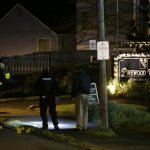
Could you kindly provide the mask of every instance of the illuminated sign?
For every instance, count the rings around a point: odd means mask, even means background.
[[[119,55],[117,59],[117,62],[115,62],[114,71],[114,75],[119,78],[120,81],[125,81],[131,78],[136,81],[144,81],[148,79],[149,77],[150,79],[150,55],[138,54],[121,54],[123,55]],[[118,74],[117,76],[117,72],[118,70]]]

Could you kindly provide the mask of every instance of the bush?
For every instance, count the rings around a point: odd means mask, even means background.
[[[114,85],[115,87],[115,92],[112,94],[109,89],[108,92],[108,97],[112,99],[117,98],[124,98],[130,100],[136,100],[149,101],[150,103],[150,81],[148,80],[149,81],[139,83],[132,80],[131,79],[126,82],[118,82],[120,81],[116,78],[113,79],[109,80],[108,84],[110,85]]]
[[[136,128],[145,128],[150,129],[150,114],[146,111],[146,107],[144,110],[143,108],[144,106],[135,107],[135,105],[123,104],[118,104],[114,102],[109,101],[108,106],[109,125],[113,127],[119,127]]]
[[[90,66],[89,65],[84,63],[85,64],[81,64],[82,63],[78,64],[66,64],[58,65],[54,67],[51,68],[52,72],[55,76],[58,82],[60,89],[60,94],[70,94],[72,86],[73,79],[76,67],[79,66],[83,67],[91,76],[93,74],[90,74],[94,72],[90,70],[92,69],[88,67]],[[94,76],[93,78],[95,78]]]
[[[100,108],[99,104],[92,104],[94,105],[89,105],[88,114],[88,120],[91,121],[99,121],[100,119]]]

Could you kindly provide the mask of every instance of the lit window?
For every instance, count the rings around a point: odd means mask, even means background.
[[[50,39],[38,39],[38,51],[41,52],[42,50],[42,52],[46,51],[50,51]]]

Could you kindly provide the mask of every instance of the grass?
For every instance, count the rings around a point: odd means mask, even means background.
[[[147,107],[142,106],[138,105],[126,104],[119,104],[114,102],[110,102],[109,105],[109,123],[114,127],[121,127],[133,129],[145,131],[144,130],[147,132],[150,132],[150,114],[147,110]]]
[[[112,138],[117,138],[117,136],[111,128],[104,128],[98,127],[96,128],[90,129],[85,133],[87,134],[98,137],[102,139],[104,139],[107,138],[105,139]]]
[[[69,116],[74,117],[75,115],[75,105],[73,104],[70,104],[66,105],[57,105],[57,110],[56,108],[58,116]]]

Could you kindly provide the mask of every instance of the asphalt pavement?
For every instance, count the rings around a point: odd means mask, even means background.
[[[51,139],[44,138],[39,136],[35,136],[30,134],[17,134],[17,132],[11,129],[1,129],[0,132],[0,149],[3,150],[67,150],[81,150],[81,149],[72,145],[62,142]]]

